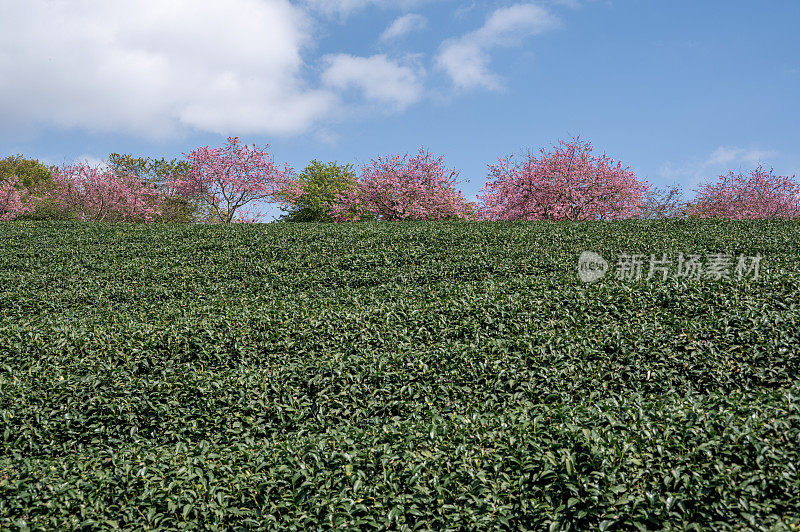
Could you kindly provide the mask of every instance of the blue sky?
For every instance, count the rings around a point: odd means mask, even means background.
[[[472,200],[486,181],[486,166],[505,154],[540,148],[578,134],[655,185],[680,184],[686,191],[728,169],[747,170],[761,163],[781,174],[800,174],[800,5],[799,1],[567,0],[531,2],[431,0],[171,0],[0,1],[0,156],[20,153],[52,164],[85,159],[98,162],[113,152],[172,158],[201,145],[221,146],[231,134],[248,143],[269,144],[275,159],[301,170],[311,159],[362,164],[379,155],[413,152],[423,145],[461,172],[461,190]]]

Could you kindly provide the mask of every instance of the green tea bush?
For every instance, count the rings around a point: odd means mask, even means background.
[[[233,226],[46,223],[18,222],[0,225],[0,529],[439,529],[624,530],[635,529],[796,529],[800,524],[800,272],[800,221],[679,220],[594,222],[476,222],[242,225]],[[578,255],[592,249],[610,261],[621,254],[723,253],[763,257],[757,278],[620,280],[610,274],[589,285],[577,279]]]

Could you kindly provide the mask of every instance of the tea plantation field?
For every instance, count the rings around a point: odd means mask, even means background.
[[[798,530],[800,518],[800,221],[628,221],[599,223],[490,223],[482,222],[243,225],[239,226],[30,223],[0,224],[0,530],[107,529],[515,529],[757,529]],[[758,275],[646,278],[649,257],[666,253],[676,268],[678,254],[761,256]],[[609,261],[607,276],[589,285],[578,279],[578,256],[588,249]],[[615,261],[627,254],[645,254],[642,279],[616,277]]]

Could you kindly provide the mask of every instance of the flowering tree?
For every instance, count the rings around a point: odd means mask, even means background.
[[[470,206],[456,188],[458,172],[444,167],[442,156],[437,158],[421,147],[417,156],[412,157],[396,155],[375,159],[363,167],[360,178],[352,186],[336,192],[334,201],[330,205],[332,218],[336,221],[349,221],[357,219],[372,218],[389,221],[409,220],[434,220],[454,217],[465,218],[470,214]]]
[[[189,171],[170,180],[169,185],[180,195],[197,200],[210,211],[214,219],[223,223],[231,223],[237,221],[255,221],[253,214],[248,214],[243,217],[237,217],[237,211],[246,206],[265,201],[276,201],[285,202],[287,198],[293,198],[302,192],[294,177],[294,171],[286,164],[282,170],[268,155],[268,146],[262,149],[239,144],[239,137],[229,137],[225,146],[221,148],[211,149],[207,147],[199,148],[186,155],[190,166]]]
[[[6,188],[7,193],[11,193],[11,188],[15,188],[25,209],[24,215],[28,219],[60,219],[64,217],[64,213],[58,210],[54,204],[49,198],[49,192],[52,188],[52,172],[54,167],[46,165],[35,159],[27,159],[20,155],[14,155],[0,159],[0,183],[7,183],[12,178],[16,180],[16,184]],[[11,199],[5,196],[5,200]]]
[[[66,166],[53,171],[53,180],[56,185],[50,196],[63,208],[75,213],[82,221],[149,221],[159,214],[157,203],[159,192],[150,184],[144,183],[135,176],[128,174],[119,174],[81,163]]]
[[[776,218],[791,218],[800,217],[800,185],[794,177],[774,175],[772,168],[768,173],[760,166],[748,174],[730,172],[720,176],[716,183],[706,183],[696,190],[696,198],[689,208],[689,215],[703,218],[710,217],[720,217],[738,219]]]
[[[483,218],[493,220],[591,220],[620,218],[639,215],[644,193],[649,189],[649,185],[639,181],[629,167],[622,167],[621,163],[615,162],[606,155],[593,156],[591,143],[576,138],[569,142],[562,141],[549,152],[542,148],[540,157],[530,154],[518,161],[512,156],[500,159],[499,163],[489,166],[489,178],[478,196],[480,204],[479,211]]]
[[[21,184],[16,176],[13,176],[0,183],[0,221],[9,221],[14,219],[23,214],[31,212],[35,209],[35,201],[39,198],[36,198],[29,193],[28,189]]]
[[[135,157],[131,154],[125,154],[111,153],[107,159],[109,170],[116,174],[127,174],[135,176],[143,182],[151,185],[160,192],[158,204],[160,212],[155,221],[168,222],[191,222],[196,220],[199,214],[196,202],[181,196],[172,195],[165,181],[187,173],[190,167],[189,163],[185,160],[142,157]]]

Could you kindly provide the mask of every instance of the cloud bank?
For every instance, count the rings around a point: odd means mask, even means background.
[[[335,104],[335,94],[306,87],[301,78],[303,48],[309,44],[310,24],[305,12],[285,0],[170,0],[140,0],[133,2],[118,0],[53,1],[27,0],[23,2],[4,2],[0,10],[0,123],[2,130],[37,125],[105,131],[119,131],[153,137],[174,135],[177,131],[194,129],[218,133],[261,133],[294,134],[306,129]]]
[[[425,72],[410,55],[401,60],[383,54],[362,56],[336,52],[314,57],[319,14],[344,16],[369,7],[404,10],[436,0],[175,0],[28,0],[0,3],[0,135],[15,135],[43,130],[82,130],[96,133],[113,132],[154,139],[172,138],[198,132],[241,135],[295,135],[320,129],[326,121],[343,116],[342,108],[365,103],[379,112],[399,112],[420,101],[426,96]],[[501,88],[501,81],[490,69],[491,54],[496,48],[519,46],[524,39],[558,26],[558,19],[542,6],[525,3],[492,11],[481,28],[442,43],[437,56],[426,58],[448,74],[456,88]],[[379,38],[383,42],[394,41],[427,26],[427,18],[417,13],[406,13],[394,19]]]

